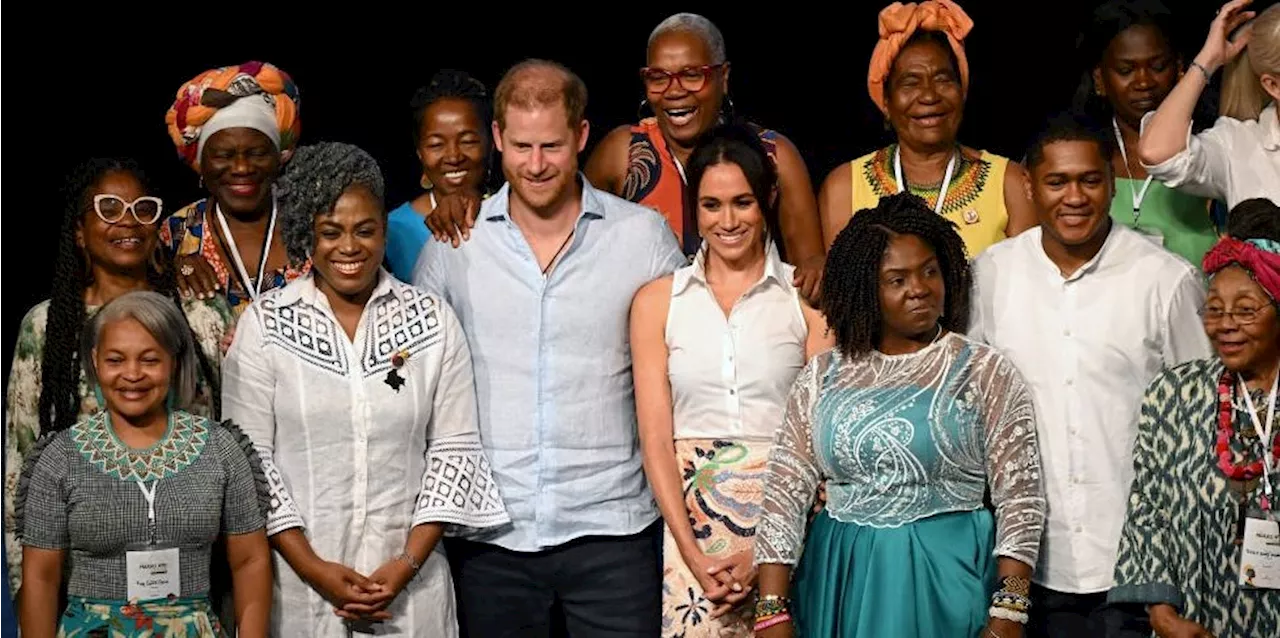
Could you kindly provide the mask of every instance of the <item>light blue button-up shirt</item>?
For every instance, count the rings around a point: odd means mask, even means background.
[[[641,531],[659,517],[644,474],[637,436],[628,324],[632,296],[641,286],[686,264],[672,230],[657,212],[595,189],[582,176],[582,202],[573,240],[546,278],[523,234],[509,217],[509,184],[483,203],[469,240],[456,249],[433,239],[428,242],[415,268],[414,283],[445,298],[458,315],[471,349],[479,405],[481,438],[513,524],[477,539],[516,551],[539,551],[588,535],[626,535]]]

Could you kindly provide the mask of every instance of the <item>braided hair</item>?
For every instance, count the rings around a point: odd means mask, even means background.
[[[836,237],[828,254],[822,286],[821,306],[841,352],[851,357],[864,354],[879,346],[884,322],[879,293],[880,266],[890,241],[899,235],[914,235],[926,243],[936,254],[944,281],[945,303],[940,323],[946,330],[962,333],[967,329],[971,280],[970,268],[964,245],[953,223],[933,212],[922,198],[907,192],[882,197],[874,208],[856,211],[848,224]]]
[[[493,154],[491,136],[492,108],[489,94],[484,84],[464,71],[444,69],[437,72],[426,85],[417,89],[410,102],[410,109],[412,117],[412,134],[415,147],[421,142],[422,127],[426,112],[433,104],[442,99],[458,99],[468,101],[474,109],[480,124],[481,134],[484,139],[485,154],[483,164],[485,172],[485,183],[481,185],[485,192],[492,190],[488,182],[496,172],[492,170]]]
[[[85,290],[92,281],[91,268],[87,255],[77,244],[76,234],[82,227],[86,208],[94,186],[108,173],[127,173],[139,181],[145,191],[149,191],[146,175],[135,161],[125,158],[93,158],[79,165],[68,175],[63,188],[65,202],[51,296],[47,314],[41,366],[41,390],[38,405],[40,433],[60,431],[70,427],[78,418],[81,400],[79,385],[82,362],[78,348],[86,322]],[[174,300],[181,310],[182,304],[171,259],[159,248],[147,268],[146,281],[149,288]],[[196,352],[201,374],[213,393],[213,410],[218,408],[219,382],[203,350],[197,347]]]

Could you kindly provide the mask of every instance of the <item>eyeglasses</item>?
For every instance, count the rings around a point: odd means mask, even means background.
[[[1199,313],[1204,323],[1220,323],[1225,317],[1229,316],[1239,325],[1249,325],[1255,323],[1266,308],[1251,308],[1228,311],[1220,308],[1213,308],[1208,307],[1200,309]]]
[[[673,79],[678,82],[683,89],[690,92],[700,91],[704,86],[709,75],[727,65],[727,63],[687,67],[676,72],[669,72],[663,69],[652,67],[643,67],[640,72],[647,91],[651,93],[661,93],[666,91],[670,86]]]
[[[158,197],[148,196],[140,197],[132,202],[126,202],[118,196],[109,194],[96,194],[93,199],[93,208],[100,219],[109,224],[119,223],[128,211],[138,223],[146,225],[153,224],[160,218],[163,208],[162,200]]]

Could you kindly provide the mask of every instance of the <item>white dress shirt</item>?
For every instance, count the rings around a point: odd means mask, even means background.
[[[1039,226],[995,245],[976,258],[970,336],[1004,351],[1024,375],[1033,395],[1049,514],[1034,580],[1051,590],[1075,594],[1102,592],[1112,587],[1114,566],[1133,473],[1132,453],[1141,401],[1147,386],[1163,368],[1212,354],[1198,313],[1205,297],[1204,278],[1188,261],[1160,247],[1128,227],[1114,223],[1100,253],[1067,278],[1045,253]]]
[[[366,305],[352,341],[343,330],[311,273],[265,294],[246,309],[223,367],[223,416],[237,423],[257,447],[273,496],[266,529],[269,535],[301,527],[318,556],[368,575],[403,551],[410,528],[427,522],[447,523],[452,530],[490,528],[510,521],[479,441],[475,392],[468,343],[452,309],[436,297],[401,282],[382,270],[380,281]],[[450,637],[458,634],[453,589],[447,562],[438,546],[388,609],[394,618],[383,623],[377,635]],[[330,604],[273,551],[275,577],[271,635],[327,638],[349,635]],[[392,369],[403,382],[397,390],[387,378]],[[400,367],[392,361],[396,353],[409,353]]]
[[[1212,127],[1192,136],[1189,127],[1185,149],[1158,165],[1146,167],[1150,174],[1168,186],[1196,195],[1224,200],[1231,209],[1243,200],[1262,197],[1280,204],[1280,123],[1277,119],[1277,107],[1273,101],[1256,120],[1243,121],[1221,116]],[[1143,125],[1152,116],[1153,112],[1144,116]]]
[[[804,365],[807,328],[797,291],[792,284],[794,267],[783,263],[771,243],[767,252],[765,270],[759,281],[743,294],[726,317],[707,281],[704,266],[706,252],[705,243],[692,264],[674,272],[665,338],[669,353],[668,370],[673,403],[674,439],[721,439],[771,441],[781,423],[792,384]]]

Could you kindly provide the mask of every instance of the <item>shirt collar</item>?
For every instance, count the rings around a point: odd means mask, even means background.
[[[579,220],[585,217],[603,219],[606,215],[606,207],[599,191],[591,185],[584,173],[578,172],[578,181],[581,191]],[[510,182],[504,184],[497,192],[483,203],[481,216],[487,221],[493,221],[510,220]]]
[[[300,300],[308,305],[329,308],[328,300],[317,287],[314,266],[310,271],[298,278],[290,284],[278,289],[278,304],[282,306],[291,304]],[[383,297],[393,293],[398,282],[385,268],[380,266],[378,273],[378,281],[366,306],[370,306]]]
[[[707,287],[705,267],[707,245],[704,240],[689,266],[677,271],[673,279],[672,295],[678,295],[684,292],[694,280]],[[770,240],[767,245],[764,271],[761,278],[750,289],[754,289],[771,280],[778,285],[785,287],[790,285],[791,279],[786,272],[786,266],[781,259],[774,243]]]
[[[1274,101],[1259,115],[1259,124],[1262,134],[1260,139],[1263,148],[1268,151],[1275,151],[1280,150],[1280,123],[1277,119],[1277,105]]]
[[[1055,275],[1061,278],[1066,282],[1074,281],[1096,270],[1111,251],[1114,245],[1120,241],[1119,237],[1128,229],[1112,220],[1104,243],[1097,253],[1069,276],[1062,277],[1061,270],[1048,256],[1043,247],[1043,228],[1038,226],[1035,230],[1034,243],[1034,252],[1039,256],[1040,262],[1050,268]]]

